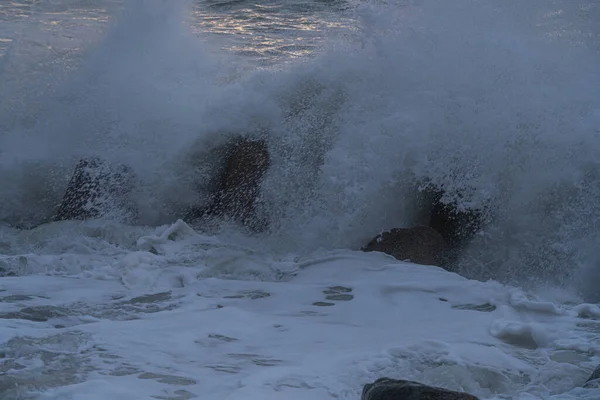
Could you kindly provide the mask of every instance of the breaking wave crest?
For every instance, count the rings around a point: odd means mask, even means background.
[[[12,224],[35,225],[59,202],[74,164],[83,155],[96,155],[132,165],[141,182],[135,193],[144,225],[170,222],[197,200],[212,167],[211,151],[233,133],[266,132],[273,164],[264,181],[261,211],[272,220],[272,230],[259,243],[276,251],[299,252],[323,248],[359,248],[381,230],[422,223],[417,192],[425,183],[444,188],[447,201],[457,201],[460,207],[486,209],[487,224],[466,252],[460,265],[468,277],[520,282],[531,280],[576,287],[597,300],[600,215],[600,107],[597,45],[551,40],[562,27],[547,21],[558,2],[507,2],[501,7],[490,1],[428,1],[393,4],[362,3],[346,11],[356,20],[356,29],[346,40],[332,39],[313,57],[270,69],[239,72],[235,55],[217,54],[211,40],[193,36],[184,21],[188,5],[178,1],[133,1],[100,41],[92,38],[67,79],[63,66],[48,62],[46,71],[25,75],[11,55],[36,59],[24,50],[9,53],[2,70],[9,84],[1,99],[20,99],[0,108],[0,219]],[[31,105],[25,93],[33,86],[54,88]],[[592,6],[585,9],[589,13],[599,12]]]

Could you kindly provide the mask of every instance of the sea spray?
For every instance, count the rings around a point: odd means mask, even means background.
[[[447,200],[466,208],[486,206],[488,223],[463,257],[462,273],[473,278],[524,282],[528,280],[570,285],[584,271],[590,271],[600,210],[599,119],[597,46],[578,46],[564,40],[550,40],[559,27],[542,23],[561,4],[478,1],[449,2],[437,1],[359,5],[353,10],[357,30],[346,43],[338,41],[319,56],[275,69],[258,70],[233,79],[222,78],[239,72],[225,68],[237,57],[228,53],[214,58],[214,48],[190,34],[185,24],[181,2],[133,1],[96,47],[89,48],[77,73],[49,101],[47,109],[25,133],[2,135],[2,175],[9,184],[2,193],[0,216],[36,220],[59,198],[76,158],[92,153],[131,164],[141,178],[138,196],[143,224],[156,224],[175,220],[182,210],[202,197],[202,185],[211,162],[210,151],[231,134],[264,131],[273,154],[273,166],[263,183],[262,212],[272,219],[271,236],[259,238],[255,244],[277,252],[308,252],[318,248],[359,248],[381,230],[421,223],[416,193],[424,183],[444,188]],[[58,177],[42,197],[53,200],[40,203],[39,185],[51,183],[50,172]],[[22,179],[29,170],[37,171],[34,179]]]

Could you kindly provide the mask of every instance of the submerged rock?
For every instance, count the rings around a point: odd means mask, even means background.
[[[125,165],[114,166],[96,157],[81,159],[76,166],[61,203],[52,219],[56,221],[65,220],[85,220],[105,217],[118,214],[126,219],[132,219],[134,214],[133,207],[127,203],[127,195],[132,189],[133,174],[131,168]]]
[[[214,217],[231,219],[255,231],[261,230],[265,225],[256,215],[257,200],[260,194],[260,186],[263,178],[271,162],[266,142],[258,139],[249,139],[240,137],[233,140],[217,151],[222,152],[222,164],[213,184],[214,191],[211,195],[208,206],[194,208],[187,215],[185,219],[192,221],[204,217]]]
[[[398,380],[387,378],[381,378],[370,384],[366,384],[363,389],[361,400],[479,400],[475,396],[465,393],[452,391],[436,387],[428,386],[417,382],[402,380]]]
[[[588,388],[592,387],[597,388],[595,387],[600,387],[600,364],[593,372],[589,379],[586,382],[584,386]]]
[[[3,267],[0,267],[0,277],[11,277],[19,275],[15,272],[10,270]]]
[[[394,229],[384,232],[377,236],[361,250],[366,252],[377,251],[391,255],[402,261],[409,260],[414,263],[428,265],[444,266],[445,262],[445,258],[448,250],[448,246],[441,234],[431,227],[422,226],[405,229]]]

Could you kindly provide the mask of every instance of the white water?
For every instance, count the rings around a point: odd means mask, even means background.
[[[0,218],[25,225],[39,223],[60,199],[74,163],[82,155],[93,154],[131,164],[141,181],[136,197],[146,226],[136,227],[105,221],[55,223],[28,230],[0,227],[1,265],[21,276],[1,279],[2,313],[33,306],[63,307],[51,321],[0,320],[4,398],[28,398],[30,389],[43,390],[43,399],[128,398],[279,398],[358,399],[362,384],[381,376],[411,379],[469,392],[484,398],[598,398],[599,390],[578,388],[600,361],[598,307],[584,303],[598,301],[597,247],[600,110],[595,8],[580,9],[586,3],[506,2],[501,7],[485,1],[421,2],[411,6],[361,4],[343,16],[347,34],[330,39],[298,61],[285,52],[273,55],[274,68],[252,71],[253,61],[218,49],[229,41],[190,33],[195,20],[180,24],[190,9],[184,2],[130,1],[124,15],[107,26],[104,20],[119,8],[116,1],[105,11],[82,10],[95,18],[79,20],[76,13],[48,14],[59,21],[48,36],[39,25],[14,19],[7,31],[18,32],[0,63]],[[264,184],[264,212],[275,222],[271,234],[251,238],[230,225],[206,237],[175,221],[183,208],[195,201],[194,186],[206,178],[203,157],[230,132],[243,132],[267,128],[274,164]],[[489,205],[492,221],[466,254],[462,272],[469,277],[526,285],[526,289],[468,280],[435,268],[400,263],[381,255],[353,252],[381,230],[415,223],[414,186],[423,177],[444,185],[451,197],[461,191],[463,206]],[[352,287],[353,300],[317,307],[329,286]],[[166,291],[171,295],[127,304],[135,296]],[[227,298],[244,291],[261,291],[258,295]],[[564,7],[560,19],[546,12]],[[175,242],[166,239],[175,230]]]
[[[214,238],[198,235],[181,223],[146,231],[134,246],[129,238],[106,237],[105,247],[83,254],[81,243],[76,257],[72,248],[57,256],[27,256],[32,265],[62,258],[62,265],[83,264],[85,272],[74,274],[34,275],[3,279],[3,312],[19,311],[22,307],[50,306],[55,316],[44,323],[7,319],[1,326],[5,370],[4,386],[16,379],[20,389],[7,390],[3,398],[80,399],[216,398],[231,399],[359,399],[361,385],[382,376],[394,376],[470,392],[486,399],[597,398],[598,390],[577,388],[587,379],[600,351],[598,340],[600,308],[570,302],[577,300],[563,293],[549,292],[539,298],[494,282],[480,283],[435,268],[396,262],[387,256],[343,251],[316,252],[308,256],[274,256],[226,244]],[[60,386],[36,397],[24,393],[34,387]],[[110,235],[116,227],[97,228],[96,236]],[[75,237],[84,237],[70,222]],[[153,245],[158,255],[145,251]],[[156,293],[154,298],[135,298]],[[337,293],[347,297],[326,298]],[[166,237],[177,231],[174,241]]]

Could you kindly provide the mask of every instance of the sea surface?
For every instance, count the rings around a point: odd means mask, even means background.
[[[383,376],[470,392],[482,399],[599,399],[600,387],[582,387],[600,360],[600,6],[595,0],[215,1],[155,0],[0,0],[0,400],[170,399],[359,400],[363,385]],[[273,162],[262,184],[259,213],[271,223],[268,231],[255,235],[228,221],[209,226],[187,224],[180,218],[207,193],[216,148],[234,134],[260,132],[267,141]],[[426,185],[444,188],[445,199],[463,209],[483,209],[485,225],[461,256],[458,273],[397,260],[382,253],[361,253],[360,248],[383,230],[425,223],[419,209],[419,191]],[[100,220],[47,222],[62,198],[76,162],[87,155],[130,165],[137,178],[132,197],[140,212],[135,225],[120,219],[119,209]]]

